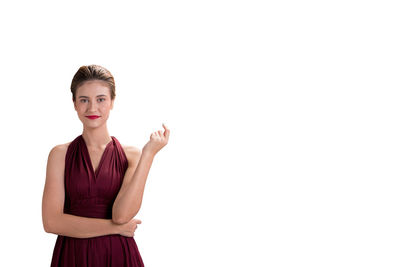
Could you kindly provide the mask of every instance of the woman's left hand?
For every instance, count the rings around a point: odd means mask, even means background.
[[[153,155],[157,153],[168,143],[170,131],[165,125],[164,122],[162,125],[165,130],[163,133],[162,130],[161,130],[154,132],[150,135],[150,139],[147,144],[143,147],[142,152],[143,153],[149,153]]]

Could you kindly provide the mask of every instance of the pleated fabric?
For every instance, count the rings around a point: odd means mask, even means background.
[[[64,213],[86,217],[95,218],[112,219],[112,206],[121,186],[128,165],[128,161],[121,145],[115,137],[111,136],[112,140],[108,143],[102,155],[98,166],[96,170],[93,169],[88,149],[81,134],[69,144],[65,159],[65,171],[64,176],[65,196]],[[143,262],[136,243],[133,237],[127,237],[117,234],[113,234],[88,238],[77,238],[58,235],[55,244],[51,263],[51,267],[140,267],[144,266]]]

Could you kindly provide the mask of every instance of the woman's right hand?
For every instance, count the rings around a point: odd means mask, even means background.
[[[141,220],[133,218],[133,219],[126,223],[121,225],[120,229],[120,235],[128,237],[133,237],[134,235],[134,233],[137,227],[137,224],[141,224]]]

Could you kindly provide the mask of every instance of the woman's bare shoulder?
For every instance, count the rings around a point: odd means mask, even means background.
[[[55,158],[59,160],[61,160],[65,157],[68,147],[71,142],[69,142],[65,143],[56,145],[50,150],[49,154],[49,158]]]
[[[141,154],[141,149],[135,146],[122,145],[121,143],[121,145],[124,150],[126,156],[128,160],[129,165],[133,164],[135,165],[139,161]]]

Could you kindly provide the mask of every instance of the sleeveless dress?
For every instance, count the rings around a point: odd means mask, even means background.
[[[122,184],[125,172],[128,166],[128,161],[124,151],[118,140],[113,136],[111,136],[112,140],[107,145],[101,157],[98,168],[94,171],[87,146],[81,134],[69,144],[65,159],[65,171],[64,175],[65,195],[64,213],[86,217],[108,219],[112,219],[112,206]],[[58,235],[55,244],[51,263],[51,267],[140,267],[144,266],[143,262],[136,243],[133,237],[127,237],[117,234],[108,235],[86,238],[77,238],[66,236]]]

